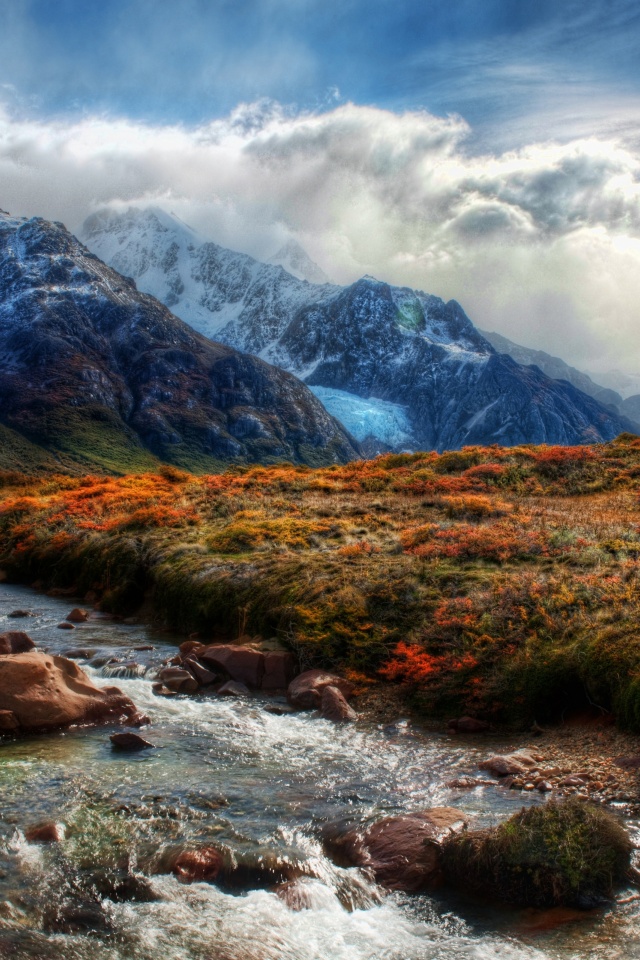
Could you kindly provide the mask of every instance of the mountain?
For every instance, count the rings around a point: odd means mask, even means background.
[[[14,464],[22,447],[33,466],[75,463],[119,471],[148,468],[163,461],[198,470],[212,470],[227,462],[266,462],[283,459],[312,464],[344,462],[359,455],[355,443],[301,381],[259,359],[210,340],[190,328],[155,299],[138,291],[134,283],[103,263],[59,224],[38,218],[20,219],[0,212],[0,434]]]
[[[611,405],[620,410],[622,406],[622,397],[614,390],[603,386],[593,381],[590,376],[571,366],[561,359],[542,351],[529,348],[517,344],[500,334],[493,332],[481,331],[483,335],[499,353],[507,354],[518,363],[522,365],[536,365],[550,378],[558,380],[566,380],[579,390],[596,399],[604,405]]]
[[[269,259],[269,263],[281,266],[290,274],[300,280],[304,280],[314,284],[326,284],[330,282],[323,270],[312,260],[304,249],[297,241],[289,239],[276,254]]]
[[[634,429],[632,423],[567,382],[552,379],[536,367],[520,365],[499,351],[475,328],[458,303],[418,291],[395,287],[367,276],[348,287],[311,284],[292,276],[280,266],[259,263],[250,257],[202,241],[174,218],[152,209],[97,213],[87,221],[82,234],[88,246],[123,273],[133,277],[140,288],[157,296],[204,334],[261,357],[303,379],[368,451],[424,448],[442,450],[473,444],[541,442],[568,444],[607,441],[622,431]]]

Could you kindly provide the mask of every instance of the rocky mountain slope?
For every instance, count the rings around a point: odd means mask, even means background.
[[[0,213],[0,424],[11,467],[23,451],[32,466],[89,464],[115,470],[141,469],[165,461],[193,469],[214,469],[227,461],[266,462],[283,459],[314,464],[348,461],[359,453],[352,439],[305,386],[290,374],[196,333],[158,301],[138,291],[132,282],[101,262],[60,225],[37,218],[27,220]]]
[[[499,351],[475,328],[459,305],[419,291],[394,287],[367,276],[348,287],[311,284],[281,269],[203,241],[176,219],[152,209],[96,214],[87,221],[82,234],[88,246],[120,271],[134,278],[140,289],[151,292],[204,334],[261,357],[303,379],[369,450],[427,448],[441,450],[476,443],[583,443],[607,440],[634,425],[569,383],[552,379],[534,367],[521,365]]]

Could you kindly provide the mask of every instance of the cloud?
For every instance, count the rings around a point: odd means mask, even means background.
[[[156,204],[172,210],[206,236],[258,256],[270,256],[286,236],[294,235],[329,274],[346,283],[365,273],[459,300],[478,326],[499,331],[520,342],[552,351],[581,366],[640,368],[640,152],[614,139],[582,138],[563,143],[533,143],[514,151],[472,154],[467,146],[471,130],[460,116],[440,117],[418,111],[400,113],[350,104],[315,113],[296,113],[270,101],[242,105],[226,118],[195,127],[148,124],[97,116],[71,121],[25,119],[8,110],[0,114],[0,206],[18,214],[61,219],[76,231],[88,213],[104,205]]]

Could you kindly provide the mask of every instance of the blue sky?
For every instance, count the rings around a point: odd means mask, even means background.
[[[479,138],[497,136],[501,142],[520,142],[533,121],[542,127],[560,106],[581,131],[611,122],[611,98],[624,102],[639,95],[640,4],[635,0],[535,0],[322,0],[101,0],[0,0],[0,83],[10,86],[20,108],[43,114],[103,111],[149,121],[198,123],[228,113],[238,102],[269,98],[302,108],[318,108],[340,99],[399,110],[423,108],[437,114],[461,113]],[[627,118],[612,118],[627,130]]]
[[[330,277],[346,284],[365,274],[459,300],[477,325],[555,354],[594,372],[616,367],[640,374],[640,0],[185,0],[0,0],[0,208],[25,216],[42,215],[79,231],[86,216],[98,208],[157,205],[175,212],[208,239],[268,259],[288,238],[298,239]]]

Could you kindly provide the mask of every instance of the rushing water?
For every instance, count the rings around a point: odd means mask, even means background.
[[[0,588],[0,631],[25,628],[40,646],[56,654],[79,647],[92,653],[81,663],[98,684],[118,684],[153,721],[146,735],[158,748],[138,754],[117,754],[111,748],[108,728],[72,730],[3,743],[0,749],[0,956],[46,960],[350,960],[526,960],[536,958],[640,958],[640,907],[634,901],[549,930],[541,930],[532,912],[498,911],[447,897],[386,895],[371,886],[358,870],[337,867],[324,856],[319,838],[324,823],[344,818],[361,819],[440,804],[457,805],[480,823],[491,823],[521,806],[523,796],[491,787],[459,792],[445,787],[448,779],[474,770],[480,747],[469,741],[421,731],[402,721],[385,727],[365,723],[340,728],[310,714],[278,716],[266,710],[269,699],[232,700],[207,696],[164,698],[154,696],[150,684],[159,662],[174,652],[177,640],[142,624],[125,624],[98,617],[70,632],[56,629],[73,603],[4,584]],[[242,862],[274,855],[305,864],[313,877],[305,880],[307,909],[293,911],[271,888],[226,890],[207,883],[185,885],[158,871],[164,852],[189,842],[223,844]],[[49,846],[27,844],[23,832],[30,824],[53,819],[66,825],[66,840]],[[134,898],[116,895],[104,885],[126,867],[141,881]],[[27,620],[7,619],[7,614],[18,607],[37,614]],[[55,920],[63,903],[71,920],[63,928]],[[529,795],[526,802],[544,802]]]

